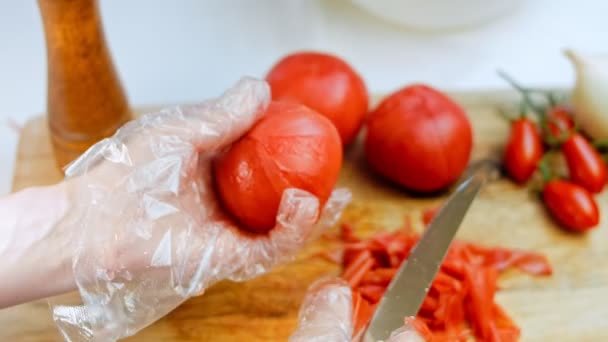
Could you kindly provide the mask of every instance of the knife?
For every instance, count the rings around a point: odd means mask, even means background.
[[[471,204],[485,182],[495,174],[497,170],[495,163],[485,159],[471,168],[469,174],[443,205],[411,252],[408,258],[403,262],[379,303],[363,338],[363,342],[374,342],[387,340],[392,331],[404,325],[404,318],[416,315],[439,269],[455,235]]]

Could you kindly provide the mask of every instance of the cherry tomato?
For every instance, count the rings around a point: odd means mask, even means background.
[[[505,150],[504,159],[505,169],[509,176],[517,182],[522,183],[526,182],[533,174],[536,170],[537,166],[543,155],[542,139],[534,122],[526,118],[520,118],[512,123],[510,136]]]
[[[547,124],[548,132],[552,138],[556,138],[557,139],[562,137],[566,134],[572,132],[574,128],[574,122],[572,118],[572,114],[569,108],[564,106],[558,105],[558,106],[551,107],[547,113]]]
[[[336,126],[344,145],[348,145],[356,136],[361,126],[368,109],[368,94],[363,80],[352,67],[338,57],[326,54],[313,52],[302,52],[290,55],[279,61],[271,70],[266,78],[271,88],[273,100],[298,102],[305,105],[325,116]]]
[[[565,157],[568,167],[570,178],[573,182],[582,186],[592,193],[597,193],[601,191],[606,183],[607,179],[607,169],[601,156],[593,146],[589,143],[585,137],[575,132],[562,144],[561,149]]]
[[[365,152],[368,163],[377,173],[409,189],[420,192],[433,192],[443,189],[458,179],[466,167],[470,158],[473,140],[471,126],[465,113],[460,106],[439,91],[424,85],[412,85],[404,88],[394,93],[384,100],[380,104],[368,118],[365,145]]]
[[[234,144],[229,150],[214,161],[214,176],[219,197],[224,206],[244,228],[255,233],[266,233],[275,226],[275,220],[283,192],[289,188],[298,188],[309,192],[317,196],[322,207],[325,203],[337,181],[342,162],[342,147],[337,130],[328,119],[304,106],[296,104],[271,102],[264,117],[257,122],[247,134]]]
[[[543,196],[544,202],[552,216],[564,227],[577,232],[581,232],[586,231],[598,225],[599,221],[599,209],[591,193],[584,188],[576,184],[562,180],[554,180],[546,183],[543,192]]]

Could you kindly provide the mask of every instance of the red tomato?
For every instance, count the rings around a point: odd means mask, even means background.
[[[574,122],[571,115],[571,110],[567,107],[557,105],[559,106],[552,107],[547,113],[547,126],[550,135],[554,138],[559,138],[568,133],[572,132],[574,128]]]
[[[534,123],[530,120],[526,118],[522,118],[512,122],[511,131],[508,143],[505,150],[504,159],[504,163],[506,171],[516,182],[524,183],[531,177],[543,155],[542,139]]]
[[[564,227],[574,231],[581,232],[586,231],[596,226],[599,222],[599,211],[596,203],[590,192],[579,185],[562,180],[555,180],[547,182],[543,191],[543,196],[544,202],[552,216]]]
[[[581,134],[574,133],[563,143],[561,148],[567,162],[570,178],[573,182],[582,186],[593,193],[597,193],[601,191],[606,183],[607,179],[607,173],[606,166],[601,156],[589,142]]]
[[[218,194],[223,205],[246,229],[256,233],[264,233],[273,228],[283,191],[288,188],[298,188],[309,192],[317,196],[322,207],[330,195],[338,177],[342,161],[342,148],[338,133],[329,120],[303,105],[272,102],[266,110],[266,115],[256,123],[250,131],[214,162],[214,173]]]
[[[348,145],[355,137],[361,126],[368,109],[368,94],[363,80],[346,62],[337,57],[326,54],[311,52],[303,52],[290,55],[279,61],[271,70],[266,78],[271,88],[273,100],[289,101],[301,103],[307,106],[330,119],[337,129],[344,145]]]
[[[467,117],[462,108],[441,92],[424,85],[414,85],[403,88],[382,101],[368,119],[365,146],[366,157],[371,168],[381,175],[411,190],[422,192],[432,192],[443,189],[458,179],[466,167],[470,158],[472,146],[472,130]]]

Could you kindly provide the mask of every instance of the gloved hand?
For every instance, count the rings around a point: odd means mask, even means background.
[[[299,314],[299,323],[297,328],[290,338],[289,342],[344,342],[357,341],[361,336],[353,336],[352,307],[352,293],[348,284],[340,278],[330,278],[319,280],[311,285],[302,303]],[[385,342],[425,342],[411,325],[405,325],[392,332],[390,338]]]
[[[252,79],[243,79],[233,88],[217,99],[197,105],[172,108],[144,116],[127,124],[113,136],[93,146],[67,169],[71,200],[76,206],[64,224],[73,226],[76,232],[73,272],[83,302],[81,306],[70,306],[52,302],[54,319],[67,340],[114,340],[131,335],[163,316],[188,298],[202,293],[207,287],[222,279],[239,281],[251,278],[266,272],[298,251],[303,244],[324,228],[334,223],[351,197],[347,190],[335,190],[320,215],[316,197],[302,190],[290,189],[284,192],[277,218],[277,226],[266,236],[253,236],[240,230],[220,206],[213,190],[211,158],[243,135],[262,114],[269,102],[269,88],[265,82]]]

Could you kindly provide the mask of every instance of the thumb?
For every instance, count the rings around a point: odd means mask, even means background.
[[[290,342],[319,342],[323,341],[346,342],[350,341],[352,333],[352,294],[349,285],[341,279],[337,278],[322,279],[314,283],[310,286],[301,306],[299,314],[299,320],[298,327],[289,339]]]

